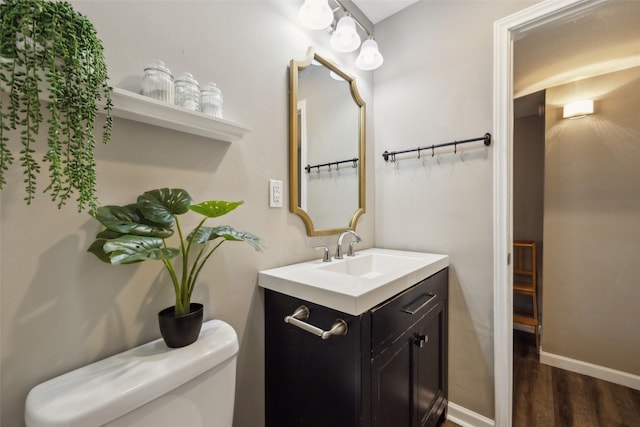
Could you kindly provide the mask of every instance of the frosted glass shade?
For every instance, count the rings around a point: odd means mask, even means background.
[[[330,26],[333,21],[333,13],[328,4],[328,0],[305,0],[304,4],[299,8],[298,17],[301,23],[308,28],[316,30],[321,30]]]
[[[565,105],[563,109],[563,118],[578,118],[583,117],[594,112],[593,105],[593,100],[583,100],[581,101],[573,102]]]
[[[331,47],[337,51],[342,52],[351,52],[355,50],[360,46],[361,40],[357,32],[355,21],[348,15],[344,15],[338,22],[335,30],[331,36],[330,41]]]
[[[377,42],[374,39],[370,38],[363,42],[358,56],[355,63],[358,68],[362,70],[372,70],[376,69],[382,65],[383,61],[383,57],[379,51]]]

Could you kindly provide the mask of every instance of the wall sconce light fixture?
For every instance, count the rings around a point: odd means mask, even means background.
[[[360,46],[361,40],[357,32],[355,20],[348,13],[339,19],[333,32],[330,37],[330,44],[332,48],[339,52],[351,52],[355,50]]]
[[[381,66],[383,62],[383,57],[373,36],[346,8],[339,0],[332,0],[339,6],[332,10],[328,4],[328,0],[305,0],[299,11],[298,16],[301,23],[308,28],[316,30],[326,29],[331,33],[330,42],[331,47],[339,52],[351,52],[360,47],[360,52],[356,60],[356,67],[363,70],[373,70]],[[367,39],[362,44],[356,26],[360,27],[367,35]],[[338,11],[343,13],[337,22],[334,16]]]
[[[583,117],[589,114],[593,114],[594,110],[593,104],[594,106],[593,100],[582,100],[566,104],[563,109],[563,118],[575,119]]]
[[[305,0],[304,4],[300,8],[298,14],[298,18],[303,25],[310,29],[319,30],[327,28],[332,24],[334,17],[332,9],[329,6],[327,0]]]

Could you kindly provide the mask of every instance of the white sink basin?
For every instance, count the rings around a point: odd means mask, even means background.
[[[322,263],[325,264],[316,268],[323,270],[353,276],[368,278],[372,278],[401,269],[416,263],[420,258],[377,253],[366,253],[359,256],[346,258],[341,262]]]
[[[449,265],[448,255],[373,248],[357,252],[355,257],[345,257],[341,260],[332,259],[331,263],[323,263],[320,259],[267,270],[259,272],[259,286],[347,313],[354,315],[358,315],[443,269]]]

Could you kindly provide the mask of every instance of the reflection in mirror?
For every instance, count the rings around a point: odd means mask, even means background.
[[[354,78],[341,71],[338,67],[316,54],[310,48],[304,61],[292,60],[290,66],[290,210],[301,217],[310,236],[336,234],[348,229],[355,229],[358,218],[364,213],[365,201],[365,185],[364,168],[365,144],[364,131],[365,105],[358,93]]]

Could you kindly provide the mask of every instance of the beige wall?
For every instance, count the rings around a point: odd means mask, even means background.
[[[385,65],[375,73],[375,94],[374,125],[376,140],[374,151],[369,155],[375,159],[376,207],[375,246],[445,253],[450,255],[449,398],[453,402],[492,419],[494,411],[493,369],[492,176],[491,147],[484,149],[480,141],[470,148],[458,147],[463,157],[444,149],[439,157],[432,159],[424,151],[419,161],[415,152],[394,164],[384,162],[381,156],[383,152],[482,136],[486,132],[491,132],[492,118],[493,22],[535,3],[523,1],[421,1],[376,26],[376,36],[385,56]]]
[[[539,246],[542,240],[543,221],[544,163],[544,117],[534,115],[514,120],[513,179],[513,234],[515,240],[535,240]]]
[[[544,221],[544,268],[545,276],[543,350],[547,352],[633,374],[640,375],[640,337],[637,330],[640,319],[637,302],[640,298],[638,251],[640,236],[640,127],[638,121],[638,107],[640,103],[640,67],[626,70],[547,89],[545,198]],[[561,107],[564,103],[585,98],[595,98],[595,114],[581,119],[561,120]]]
[[[189,1],[79,1],[72,4],[91,19],[104,43],[113,86],[136,86],[145,64],[156,58],[165,60],[175,75],[189,70],[203,83],[214,80],[225,94],[225,117],[253,128],[241,142],[227,144],[116,118],[112,142],[97,148],[98,190],[102,203],[127,203],[142,191],[165,186],[187,188],[196,200],[215,199],[244,200],[246,204],[224,218],[224,222],[263,237],[268,250],[260,255],[246,245],[226,243],[203,273],[194,298],[206,304],[206,318],[222,318],[237,330],[240,342],[235,426],[252,427],[264,425],[263,300],[257,285],[257,270],[320,257],[313,245],[334,245],[335,236],[308,238],[301,220],[284,209],[268,209],[268,178],[282,179],[288,189],[288,65],[291,58],[303,59],[310,44],[329,54],[327,33],[306,31],[297,24],[298,1]],[[41,194],[31,207],[24,206],[20,171],[12,171],[9,184],[1,195],[1,413],[0,426],[21,426],[26,393],[36,384],[70,370],[159,337],[156,313],[173,302],[169,279],[158,262],[115,267],[100,262],[86,250],[99,227],[97,223],[71,205],[59,211]],[[356,74],[362,98],[372,107],[371,73],[356,73],[353,66],[354,54],[334,57],[349,73]],[[369,205],[358,226],[365,247],[373,245],[373,178],[369,177]],[[374,131],[369,120],[370,143]]]
[[[514,240],[532,240],[536,242],[538,313],[542,312],[543,273],[542,264],[543,242],[543,213],[544,189],[545,115],[534,115],[514,119],[513,158],[513,232]],[[532,299],[529,295],[514,294],[514,306],[523,310],[532,310]]]

